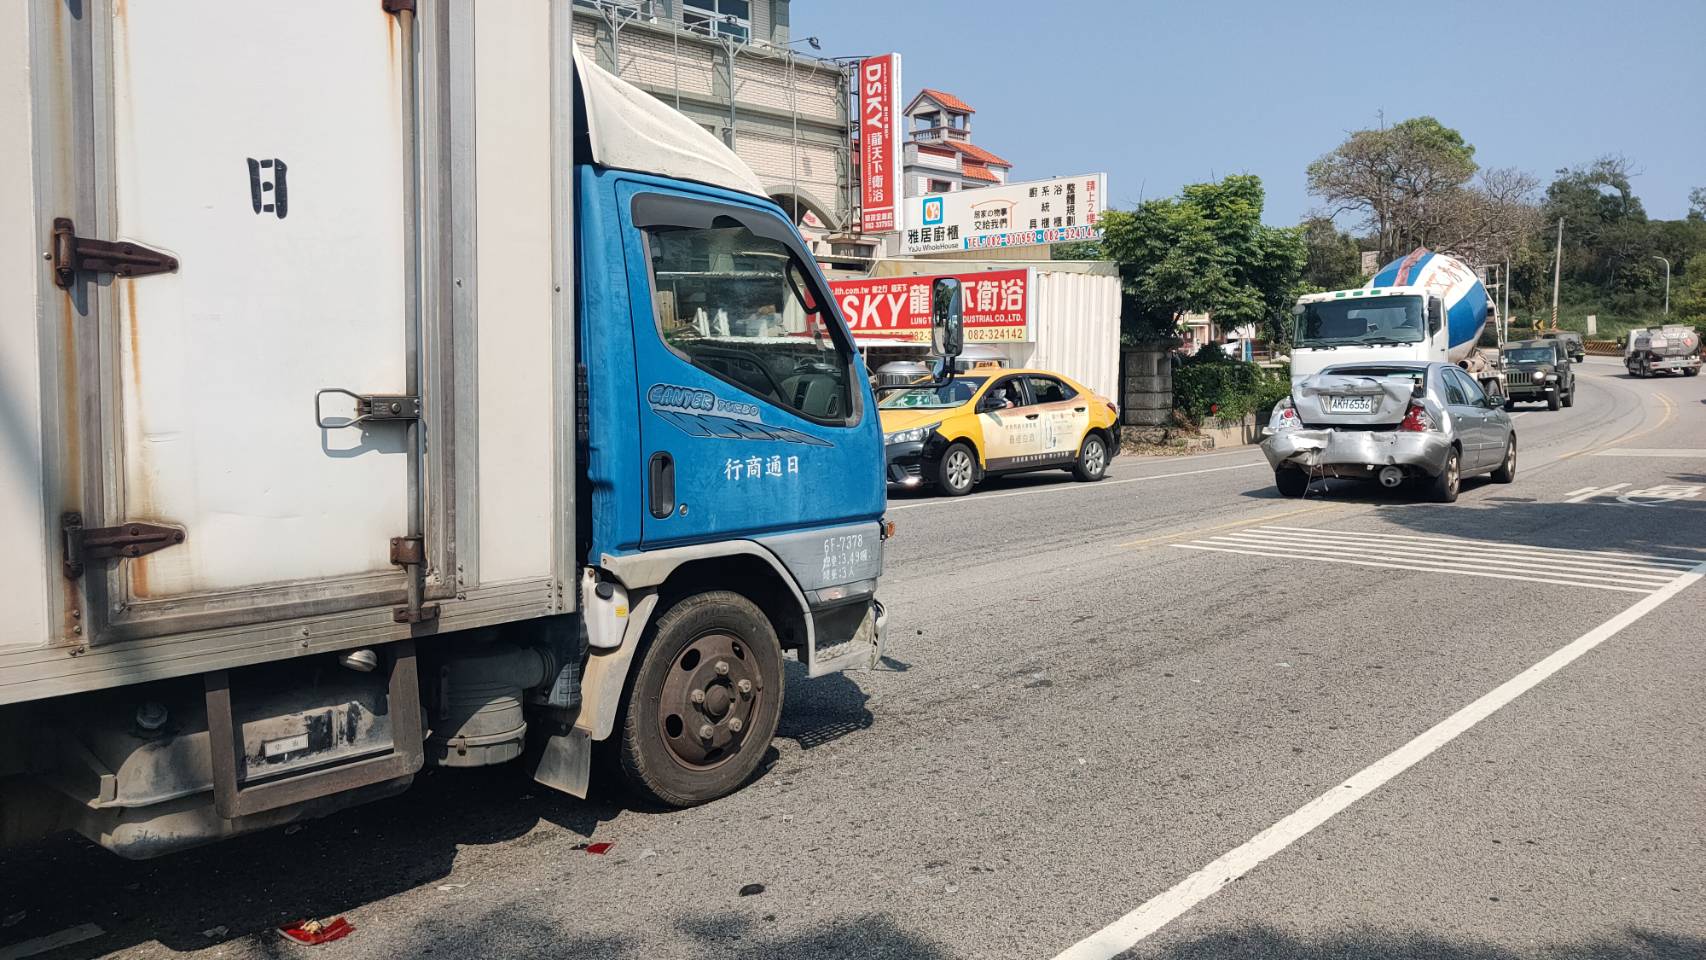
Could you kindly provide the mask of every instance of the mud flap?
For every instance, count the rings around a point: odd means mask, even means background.
[[[591,740],[584,731],[572,728],[564,732],[551,735],[544,739],[535,762],[534,779],[540,783],[581,799],[587,798],[590,777],[591,757]]]
[[[882,656],[886,622],[886,612],[881,603],[873,598],[867,605],[848,605],[812,613],[814,628],[805,648],[809,678],[851,669],[873,669]]]

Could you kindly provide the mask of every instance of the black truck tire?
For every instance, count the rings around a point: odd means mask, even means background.
[[[1561,399],[1562,406],[1566,408],[1573,407],[1575,389],[1573,382],[1568,392],[1562,394]]]
[[[1302,497],[1306,492],[1310,482],[1308,474],[1303,470],[1292,468],[1280,468],[1275,471],[1275,480],[1276,486],[1281,495],[1290,498]]]
[[[775,630],[761,610],[747,598],[729,591],[708,591],[679,600],[649,628],[622,703],[619,724],[608,745],[629,788],[641,798],[668,807],[688,807],[720,798],[742,787],[760,767],[777,728],[784,692],[782,654]]]
[[[1555,388],[1548,391],[1546,400],[1548,410],[1553,411],[1559,410],[1561,405],[1560,394],[1559,389]]]

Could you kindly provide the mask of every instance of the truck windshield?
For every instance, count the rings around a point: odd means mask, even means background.
[[[1397,344],[1419,343],[1426,338],[1422,299],[1417,296],[1393,296],[1324,301],[1306,304],[1297,318],[1295,344],[1299,347],[1333,347],[1351,345]]]
[[[944,409],[959,406],[969,401],[987,378],[959,376],[952,383],[936,388],[915,388],[897,392],[882,400],[879,406],[886,409]]]
[[[1507,350],[1503,356],[1506,361],[1516,363],[1545,363],[1552,362],[1555,358],[1553,349],[1549,347],[1528,347]]]
[[[774,239],[759,236],[740,225],[707,228],[657,227],[647,228],[658,327],[665,345],[696,366],[765,401],[821,423],[851,423],[854,415],[850,347],[824,307],[825,302],[788,247]]]

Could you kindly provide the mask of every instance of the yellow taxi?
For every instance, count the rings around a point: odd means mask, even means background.
[[[1083,482],[1100,481],[1119,448],[1118,410],[1114,403],[1060,374],[1040,370],[979,367],[958,375],[948,385],[915,387],[891,393],[879,403],[889,481],[910,487],[929,485],[952,497],[968,494],[985,476],[1063,468]]]

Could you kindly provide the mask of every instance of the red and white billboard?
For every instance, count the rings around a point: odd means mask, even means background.
[[[860,123],[861,203],[861,231],[867,233],[889,232],[899,228],[899,206],[903,191],[901,182],[903,138],[900,109],[900,54],[888,54],[862,60],[859,65],[858,80]]]
[[[928,343],[931,336],[931,289],[934,276],[830,281],[831,292],[856,340],[899,340]],[[965,337],[968,342],[1023,342],[1031,340],[1033,274],[1029,268],[952,275],[961,280]]]

